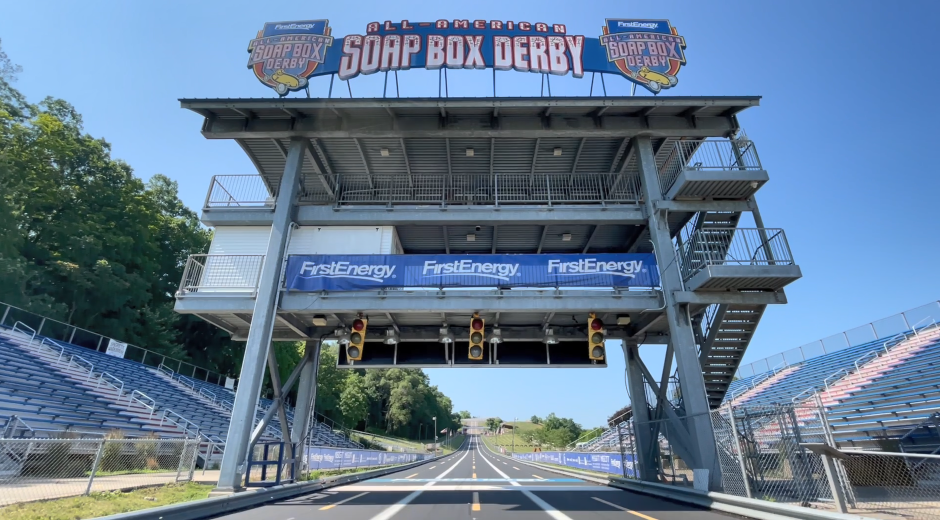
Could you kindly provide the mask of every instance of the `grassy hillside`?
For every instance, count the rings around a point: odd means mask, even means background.
[[[522,432],[534,430],[542,428],[542,426],[526,421],[518,421],[515,426],[515,452],[525,453],[534,451],[535,446],[524,442],[521,437]],[[501,446],[504,446],[508,452],[513,445],[513,436],[512,431],[499,435],[487,435],[483,436],[483,440],[491,449],[496,450]]]

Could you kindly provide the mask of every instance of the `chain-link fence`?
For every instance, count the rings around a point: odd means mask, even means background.
[[[64,439],[0,439],[0,506],[16,503],[89,494],[93,492],[129,489],[191,480],[199,454],[199,441],[191,439],[168,439],[148,438],[126,439]]]
[[[710,420],[716,443],[722,490],[726,494],[800,506],[885,518],[906,518],[940,520],[940,455],[840,449],[834,441],[823,407],[812,403],[770,406],[727,407],[711,412]],[[659,482],[692,487],[702,475],[692,469],[683,454],[684,437],[693,431],[691,417],[680,418],[684,432],[668,419],[644,420],[635,417],[618,429],[619,449],[625,456],[632,451],[641,473],[644,467],[649,468]],[[644,453],[643,443],[635,436],[645,432],[653,437],[652,453]],[[897,442],[881,442],[882,450],[897,446]]]

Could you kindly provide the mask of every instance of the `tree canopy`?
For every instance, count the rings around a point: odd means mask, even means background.
[[[109,142],[85,133],[81,114],[65,100],[49,98],[33,105],[12,84],[21,71],[0,48],[0,275],[0,301],[226,375],[238,375],[245,344],[233,342],[227,333],[201,319],[173,312],[175,294],[189,255],[207,252],[212,234],[179,198],[177,182],[157,173],[146,182],[135,175],[130,165],[112,156]],[[349,426],[379,427],[388,432],[415,437],[437,419],[438,429],[458,429],[460,416],[453,412],[451,400],[428,382],[428,376],[416,368],[362,371],[337,370],[335,349],[322,349],[316,410]],[[274,343],[282,383],[303,357],[303,343]],[[270,395],[270,379],[265,382]]]

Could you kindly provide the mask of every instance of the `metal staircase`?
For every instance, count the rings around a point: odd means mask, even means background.
[[[714,409],[720,406],[767,305],[723,304],[715,304],[706,308],[704,312],[697,316],[697,329],[700,348],[699,356],[710,406]],[[712,229],[724,231],[735,228],[740,221],[741,213],[735,212],[706,212],[698,214],[691,228],[691,233]],[[703,248],[707,245],[701,242],[687,241],[681,246],[685,248]],[[715,254],[715,244],[707,244],[710,254]],[[686,255],[686,258],[695,256],[698,251],[691,251],[692,255]],[[725,245],[731,240],[724,240]]]

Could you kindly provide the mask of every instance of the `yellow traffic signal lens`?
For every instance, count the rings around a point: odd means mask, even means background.
[[[358,344],[362,342],[362,336],[359,332],[355,332],[351,334],[350,338],[350,342]]]
[[[602,343],[604,340],[604,336],[602,333],[596,332],[592,334],[591,338],[591,342],[594,343]]]
[[[472,333],[470,338],[471,342],[475,343],[479,343],[483,341],[483,335],[479,332],[475,332],[473,333]]]

